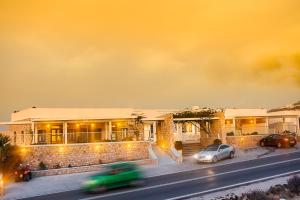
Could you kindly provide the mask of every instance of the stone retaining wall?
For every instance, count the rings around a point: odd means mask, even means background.
[[[227,136],[226,138],[227,144],[231,145],[235,147],[242,148],[250,148],[258,146],[259,141],[263,138],[267,136],[265,135],[250,135],[248,136]]]
[[[56,169],[42,170],[33,171],[33,176],[36,177],[45,176],[49,176],[65,174],[81,173],[84,172],[98,171],[102,170],[105,165],[106,164],[101,164],[103,165],[94,165],[77,167],[65,168]],[[147,160],[143,160],[133,161],[133,162],[140,166],[145,165],[151,165],[149,164],[155,165],[156,163],[156,161],[151,159],[145,159]]]
[[[142,141],[133,141],[131,142],[107,142],[101,143],[79,144],[55,145],[39,145],[25,146],[21,148],[23,162],[27,164],[28,163],[30,164],[33,170],[39,169],[39,163],[42,162],[50,169],[58,168],[63,167],[74,167],[96,165],[105,163],[109,163],[121,161],[125,161],[140,160],[149,159],[149,154],[148,150],[150,143]]]

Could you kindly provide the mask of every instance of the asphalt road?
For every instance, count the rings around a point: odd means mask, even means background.
[[[94,199],[109,200],[124,200],[128,199],[133,200],[143,200],[178,199],[184,199],[188,197],[196,196],[220,190],[229,188],[241,184],[246,184],[279,175],[290,173],[300,172],[300,152],[287,154],[253,160],[235,163],[195,170],[149,178],[146,185],[144,187],[134,188],[126,188],[114,190],[101,194],[84,194],[81,190],[77,190],[53,194],[31,198],[27,199],[36,200],[61,200],[90,200]]]

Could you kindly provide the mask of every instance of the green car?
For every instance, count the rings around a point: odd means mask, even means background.
[[[84,191],[89,192],[102,192],[108,189],[110,189],[127,186],[140,186],[144,184],[145,182],[143,173],[141,171],[138,166],[133,163],[127,162],[123,162],[125,163],[120,163],[108,165],[106,166],[104,171],[98,174],[94,175],[90,177],[83,183],[82,187]]]

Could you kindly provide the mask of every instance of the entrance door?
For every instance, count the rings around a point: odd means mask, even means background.
[[[51,143],[54,144],[61,144],[62,142],[62,134],[60,129],[51,129]]]
[[[122,139],[123,139],[128,137],[128,129],[127,128],[123,128],[121,129]]]

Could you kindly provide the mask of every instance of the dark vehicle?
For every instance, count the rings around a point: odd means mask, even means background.
[[[32,173],[30,168],[29,165],[24,166],[21,164],[20,164],[15,171],[15,182],[26,181],[28,181],[32,179]]]
[[[138,167],[138,166],[133,163],[127,162],[123,163],[119,163],[106,166],[104,172],[94,175],[90,177],[82,184],[82,188],[87,192],[103,192],[108,189],[110,189],[127,186],[139,186],[144,184],[145,182],[143,173],[142,173]]]
[[[275,146],[279,148],[286,147],[292,147],[296,145],[297,144],[297,140],[296,139],[293,135],[289,134],[272,134],[260,140],[260,146],[264,147],[265,146]]]

